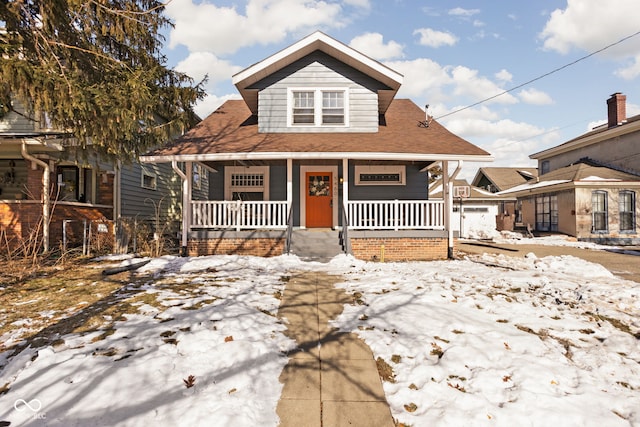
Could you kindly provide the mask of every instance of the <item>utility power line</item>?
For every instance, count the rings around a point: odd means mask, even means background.
[[[598,50],[590,53],[571,62],[521,84],[497,94],[484,99],[472,104],[434,118],[437,120],[460,112],[501,96],[539,80],[578,63],[625,41],[640,34],[640,30]]]

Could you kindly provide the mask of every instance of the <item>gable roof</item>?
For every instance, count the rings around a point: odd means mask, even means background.
[[[604,141],[610,140],[631,133],[640,132],[640,115],[636,115],[628,119],[620,125],[609,127],[605,124],[597,127],[588,132],[581,135],[562,144],[530,155],[529,158],[534,159],[544,159]]]
[[[322,133],[259,133],[257,116],[252,113],[242,100],[229,100],[187,133],[166,146],[140,157],[142,162],[248,160],[294,158],[354,159],[407,160],[425,161],[448,160],[486,161],[492,159],[489,153],[452,133],[433,119],[427,128],[418,125],[424,118],[424,111],[409,99],[394,99],[382,119],[377,132],[352,133],[348,132]]]
[[[537,168],[529,167],[485,167],[479,169],[472,182],[473,185],[477,186],[483,176],[493,184],[500,192],[516,186],[526,183],[531,179],[535,179],[538,175],[538,171]]]
[[[387,88],[378,92],[379,101],[379,112],[384,114],[402,84],[403,76],[382,64],[319,31],[316,31],[303,39],[257,63],[252,65],[232,76],[232,81],[253,114],[257,114],[258,106],[258,90],[250,87],[255,83],[317,50],[321,51],[331,56],[353,68],[383,83]]]
[[[538,179],[504,191],[497,193],[502,195],[519,193],[523,192],[532,193],[536,193],[554,191],[560,190],[560,188],[548,188],[554,186],[570,187],[581,186],[600,186],[605,187],[615,185],[623,184],[627,186],[631,184],[635,187],[640,187],[640,176],[620,171],[587,160],[583,160],[576,163],[550,172],[543,175]]]

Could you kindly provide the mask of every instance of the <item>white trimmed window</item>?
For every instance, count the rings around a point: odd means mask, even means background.
[[[236,166],[225,167],[225,196],[226,200],[234,200],[257,201],[269,200],[269,168],[266,166],[237,167]]]
[[[406,185],[406,169],[404,165],[355,165],[355,185]]]
[[[592,192],[592,232],[608,232],[608,208],[607,204],[608,194],[606,191],[597,190]]]
[[[141,187],[144,188],[154,190],[158,189],[157,188],[157,180],[156,175],[143,170],[141,176]]]
[[[619,199],[620,231],[623,232],[635,232],[636,225],[635,222],[635,192],[626,190],[624,190],[619,193]]]
[[[316,89],[304,88],[290,88],[288,99],[288,126],[338,126],[342,127],[348,125],[348,92],[346,88],[321,88]]]

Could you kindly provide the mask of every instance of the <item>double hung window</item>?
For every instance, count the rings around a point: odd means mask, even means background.
[[[592,232],[606,232],[608,229],[608,219],[607,196],[607,191],[593,191],[592,194]]]
[[[289,124],[293,126],[345,126],[348,120],[346,107],[347,97],[347,93],[346,89],[293,89],[290,92]]]
[[[631,191],[624,190],[619,193],[619,198],[620,232],[635,232],[635,192]]]

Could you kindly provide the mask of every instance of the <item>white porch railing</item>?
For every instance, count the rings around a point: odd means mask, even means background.
[[[192,201],[191,227],[202,229],[287,229],[287,201],[214,201],[208,200],[206,201]]]
[[[444,200],[431,201],[427,200],[384,200],[382,201],[348,201],[346,206],[349,229],[391,230],[412,229],[444,230]],[[287,201],[214,201],[192,201],[191,229],[287,229]]]
[[[391,230],[410,229],[432,229],[445,230],[444,215],[444,200],[438,200],[433,201],[427,200],[384,200],[382,201],[347,201],[347,208],[349,229],[387,229]]]

